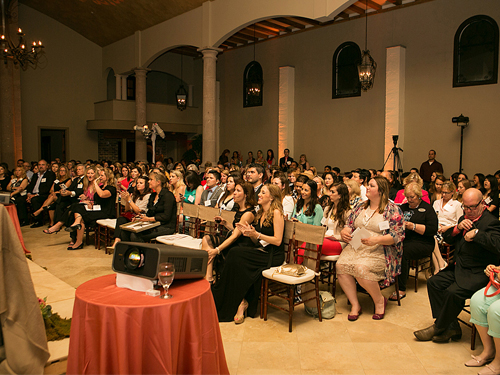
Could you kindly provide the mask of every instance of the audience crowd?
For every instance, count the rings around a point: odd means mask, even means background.
[[[383,320],[387,301],[380,290],[398,280],[400,295],[392,294],[388,300],[405,298],[410,261],[431,257],[432,275],[428,281],[429,298],[435,323],[430,327],[414,332],[417,340],[441,342],[460,339],[461,331],[457,318],[467,299],[472,298],[472,322],[476,324],[484,345],[484,352],[467,362],[465,366],[482,366],[491,363],[484,374],[500,374],[500,309],[494,283],[483,291],[491,275],[497,275],[500,268],[499,171],[489,174],[476,173],[472,179],[460,171],[445,177],[442,165],[436,159],[436,152],[432,149],[421,166],[404,173],[389,170],[359,169],[341,172],[340,168],[327,165],[321,170],[310,164],[304,153],[295,161],[287,148],[280,158],[272,150],[249,152],[245,158],[238,152],[225,149],[216,163],[208,161],[202,166],[183,161],[174,163],[171,157],[153,164],[145,162],[128,163],[86,160],[26,162],[20,159],[12,170],[4,163],[0,163],[0,192],[9,192],[18,212],[20,223],[35,228],[49,224],[42,232],[50,236],[63,228],[70,234],[68,250],[82,249],[84,229],[100,219],[118,217],[112,248],[121,240],[146,241],[175,232],[178,207],[184,204],[203,205],[236,212],[235,220],[230,224],[216,217],[229,231],[225,237],[204,236],[201,247],[209,253],[209,267],[206,277],[211,284],[220,320],[243,323],[246,313],[255,314],[260,287],[261,273],[264,269],[282,264],[284,260],[283,231],[285,219],[327,227],[322,250],[325,255],[340,255],[337,265],[339,283],[352,305],[348,319],[355,322],[362,312],[357,297],[358,289],[364,289],[372,297],[375,307],[374,320]],[[120,225],[131,221],[158,223],[156,227],[138,234],[120,230]],[[455,257],[448,263],[442,258],[441,247],[447,244],[455,247]],[[317,315],[316,303],[307,302],[305,308],[308,314]],[[365,234],[360,243],[353,240],[353,233],[358,230]],[[214,270],[220,276],[214,283]]]

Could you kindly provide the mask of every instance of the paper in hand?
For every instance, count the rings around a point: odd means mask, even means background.
[[[350,243],[352,247],[356,250],[362,245],[361,239],[365,239],[366,238],[371,237],[371,234],[367,229],[363,228],[357,228],[352,234],[352,239]]]

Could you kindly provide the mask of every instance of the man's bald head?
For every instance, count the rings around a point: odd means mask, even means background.
[[[470,188],[465,191],[463,195],[463,206],[465,215],[467,219],[473,220],[481,216],[483,211],[483,196],[480,190],[474,188]]]
[[[469,204],[464,202],[468,201],[474,205],[482,201],[483,197],[483,195],[480,190],[473,188],[469,188],[471,189],[468,189],[464,192],[463,197],[464,203],[469,206],[471,204]]]

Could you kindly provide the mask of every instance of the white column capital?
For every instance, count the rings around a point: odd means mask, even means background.
[[[148,71],[152,70],[147,68],[137,67],[139,68],[135,68],[134,71],[136,77],[140,76],[145,77]]]
[[[217,54],[223,51],[222,49],[213,47],[201,47],[203,48],[199,48],[197,51],[202,53],[204,59],[207,58],[216,58]]]

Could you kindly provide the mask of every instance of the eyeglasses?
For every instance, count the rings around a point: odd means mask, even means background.
[[[477,208],[482,202],[481,200],[480,202],[475,205],[470,206],[462,205],[462,208],[465,210],[473,210]]]
[[[443,191],[440,193],[445,194],[454,194],[451,192],[447,192]]]

